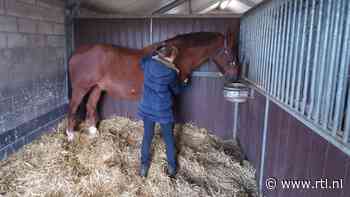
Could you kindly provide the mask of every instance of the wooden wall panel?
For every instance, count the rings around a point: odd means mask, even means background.
[[[256,92],[253,99],[249,99],[247,103],[239,104],[239,116],[237,136],[240,143],[243,149],[248,160],[252,162],[254,166],[257,170],[257,175],[259,175],[260,162],[261,154],[261,148],[262,144],[265,107],[266,100],[264,96]]]
[[[315,133],[292,116],[272,102],[270,105],[268,126],[267,149],[265,161],[264,180],[271,177],[277,178],[279,180],[318,180],[324,178],[329,179],[329,185],[332,180],[344,179],[344,188],[342,189],[282,189],[280,184],[277,190],[273,191],[269,191],[263,186],[265,194],[269,197],[293,197],[297,196],[302,197],[322,197],[349,196],[350,192],[350,188],[345,186],[350,181],[348,173],[349,169],[350,157]]]

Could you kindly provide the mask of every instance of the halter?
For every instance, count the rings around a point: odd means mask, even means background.
[[[220,48],[211,56],[210,56],[209,60],[210,59],[212,62],[214,58],[220,54],[223,53],[227,55],[230,55],[229,52],[230,51],[228,47],[228,42],[227,37],[225,37],[224,42],[224,47]]]

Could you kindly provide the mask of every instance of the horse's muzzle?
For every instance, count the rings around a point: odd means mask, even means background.
[[[238,69],[235,65],[235,67],[231,67],[231,68],[226,70],[224,74],[224,77],[227,82],[235,82],[239,80],[239,74]]]
[[[231,82],[232,83],[233,82],[237,82],[239,80],[239,76],[237,75],[224,75],[225,81],[227,82]]]

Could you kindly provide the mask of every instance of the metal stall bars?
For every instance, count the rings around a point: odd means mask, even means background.
[[[69,59],[73,53],[74,49],[74,20],[79,14],[80,4],[80,0],[65,0],[65,49],[66,47],[65,56],[65,68],[66,78],[65,85],[66,95],[68,95],[67,100],[68,103],[69,101],[69,93],[70,95],[69,88],[70,90],[69,83],[69,77],[68,75]]]
[[[273,101],[286,110],[314,131],[349,155],[350,155],[350,97],[349,78],[350,56],[350,1],[346,0],[272,0],[266,2],[243,15],[241,22],[240,45],[240,61],[244,67],[243,77],[260,91],[267,95],[269,99]]]

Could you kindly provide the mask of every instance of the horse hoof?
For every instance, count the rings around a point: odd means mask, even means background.
[[[74,133],[70,131],[67,130],[66,132],[68,141],[70,142],[74,140]]]
[[[97,128],[92,126],[93,127],[89,127],[88,130],[89,136],[90,138],[94,138],[97,137],[98,132]]]

